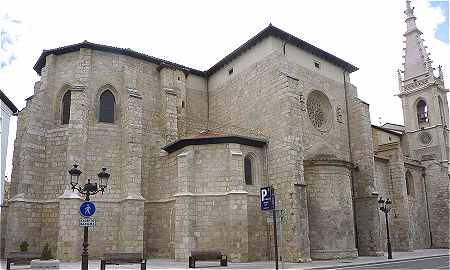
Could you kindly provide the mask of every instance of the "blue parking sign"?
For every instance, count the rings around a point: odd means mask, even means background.
[[[260,190],[260,202],[261,210],[265,211],[266,210],[272,210],[273,208],[272,200],[271,187],[262,187]]]

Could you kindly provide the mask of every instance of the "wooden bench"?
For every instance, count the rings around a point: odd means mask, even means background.
[[[36,259],[40,259],[41,255],[40,253],[30,252],[11,252],[7,254],[6,259],[6,270],[10,270],[11,264],[19,264],[17,263],[24,264],[29,264],[32,260]]]
[[[195,262],[198,261],[220,260],[220,266],[227,266],[227,256],[223,254],[220,251],[216,250],[193,250],[195,251],[191,251],[191,256],[189,256],[189,268],[195,268]]]
[[[116,265],[130,263],[140,264],[140,268],[141,270],[145,270],[146,268],[146,259],[143,259],[143,257],[141,253],[131,253],[121,252],[118,252],[114,253],[105,253],[103,258],[101,259],[100,264],[100,270],[105,270],[107,264],[112,264]]]

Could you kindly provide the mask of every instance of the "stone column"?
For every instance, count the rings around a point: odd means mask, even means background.
[[[122,147],[124,151],[123,163],[124,171],[122,177],[126,191],[126,196],[120,204],[123,210],[123,214],[121,218],[120,239],[120,249],[125,252],[143,252],[144,210],[144,199],[141,193],[142,178],[141,174],[142,158],[142,98],[138,90],[134,89],[128,89],[128,96],[126,97],[123,121],[123,128]]]
[[[80,216],[79,211],[79,207],[83,200],[79,195],[71,190],[66,190],[64,194],[58,198],[59,203],[58,224],[59,229],[58,234],[56,257],[63,261],[80,261],[81,257],[83,237],[83,228],[79,226],[79,222]]]
[[[54,88],[54,76],[56,61],[54,54],[46,56],[46,66],[42,69],[40,82],[35,84],[35,91],[33,96],[27,99],[26,108],[19,113],[19,117],[17,131],[17,138],[15,143],[12,178],[12,198],[20,193],[22,198],[41,199],[44,195],[42,190],[46,173],[44,166],[36,166],[36,164],[45,164],[46,133],[53,118],[51,116],[52,108],[48,104],[53,104],[49,96],[49,89]]]
[[[194,160],[193,150],[192,147],[186,147],[184,152],[177,155],[178,175],[178,192],[175,196],[175,260],[180,261],[186,261],[190,254],[191,250],[195,248],[194,228],[195,222],[195,199],[192,195],[193,187],[192,181]]]
[[[144,239],[143,240],[144,222],[144,198],[132,198],[128,197],[120,203],[121,212],[120,223],[121,227],[119,232],[119,236],[120,242],[119,247],[120,251],[125,252],[130,252],[143,253]]]
[[[247,203],[247,199],[248,193],[245,191],[233,191],[228,194],[228,200],[230,208],[229,212],[230,215],[226,222],[227,226],[228,236],[228,253],[227,255],[231,262],[248,262],[248,222]]]
[[[370,121],[369,106],[360,100],[355,96],[351,96],[351,93],[356,93],[356,88],[349,84],[345,87],[353,88],[347,91],[348,109],[349,114],[347,119],[348,123],[351,152],[351,158],[356,169],[352,171],[353,183],[353,194],[356,230],[358,253],[362,256],[382,256],[384,252],[379,240],[380,222],[377,203],[378,197],[375,188],[375,169],[372,129]]]
[[[57,249],[57,258],[66,261],[73,261],[80,260],[81,256],[83,233],[83,228],[79,226],[79,207],[84,198],[80,197],[77,191],[73,192],[70,185],[70,175],[66,171],[65,191],[63,195],[58,198],[59,206],[59,225]],[[88,114],[86,88],[84,85],[76,85],[71,90],[70,118],[68,128],[68,137],[66,167],[68,171],[74,164],[78,164],[81,171],[87,172],[86,159],[86,148],[88,128],[87,115]],[[82,174],[78,184],[83,185],[88,177]]]
[[[307,191],[307,185],[303,182],[304,183],[295,184],[296,190],[295,195],[298,203],[296,207],[298,220],[297,225],[298,223],[298,232],[300,241],[294,244],[299,246],[299,262],[307,262],[311,261],[310,248],[309,227],[309,223]]]
[[[389,215],[390,228],[392,248],[395,251],[411,251],[413,248],[410,232],[409,204],[406,192],[406,188],[405,171],[403,154],[398,144],[397,147],[391,151],[388,166],[390,171],[391,185],[391,193],[392,209]]]
[[[230,215],[226,222],[228,234],[228,255],[230,260],[236,262],[243,262],[248,261],[248,250],[249,246],[248,239],[248,214],[247,209],[248,197],[248,192],[244,190],[243,154],[239,144],[228,144],[229,153],[229,160],[228,160],[230,191],[228,195],[229,211]],[[223,166],[227,166],[225,163]]]
[[[160,74],[160,78],[162,89],[163,109],[162,116],[165,129],[166,144],[174,141],[178,139],[178,106],[182,106],[178,103],[178,96],[181,96],[180,103],[184,101],[185,95],[185,81],[184,75],[180,74],[180,72],[170,67],[162,66],[159,68]]]
[[[75,163],[79,165],[82,171],[85,166],[88,125],[88,109],[87,107],[88,101],[86,93],[86,86],[82,85],[76,85],[71,90],[70,121],[69,119],[68,134],[67,159],[67,169],[69,170]],[[69,180],[70,179],[69,173],[67,175]],[[67,185],[69,188],[69,182],[68,180]]]
[[[287,223],[283,225],[283,243],[279,244],[283,246],[284,253],[283,256],[284,260],[291,262],[305,262],[310,261],[309,219],[307,197],[307,192],[305,188],[303,160],[302,119],[306,111],[302,91],[303,86],[299,79],[294,76],[289,70],[289,68],[285,68],[279,75],[283,96],[281,97],[282,101],[285,105],[279,115],[287,116],[286,122],[283,126],[284,131],[283,140],[272,140],[268,146],[269,162],[269,175],[270,183],[274,183],[275,190],[277,201],[277,209],[286,209]],[[283,176],[272,179],[274,175]],[[283,157],[281,162],[281,158],[274,157]]]
[[[434,159],[428,159],[422,161],[422,162],[426,169],[425,174],[426,196],[428,201],[432,243],[432,248],[449,248],[449,232],[450,228],[449,219],[449,192],[448,171],[448,167],[443,165],[443,163],[439,163]]]

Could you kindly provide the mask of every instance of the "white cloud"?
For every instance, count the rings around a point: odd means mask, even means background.
[[[372,122],[377,123],[380,116],[383,122],[403,123],[400,99],[394,95],[398,93],[396,69],[402,66],[404,32],[406,28],[404,20],[405,0],[382,0],[376,1],[346,0],[334,1],[330,0],[314,1],[308,0],[286,1],[245,1],[239,0],[217,1],[204,0],[190,1],[176,0],[156,1],[93,1],[89,0],[67,1],[56,1],[44,0],[38,1],[2,0],[2,8],[10,17],[21,21],[20,38],[15,47],[16,59],[12,65],[0,70],[0,87],[21,109],[25,104],[24,99],[33,94],[33,85],[39,78],[32,69],[42,50],[80,42],[84,40],[131,49],[199,69],[207,69],[265,27],[270,23],[307,41],[359,67],[359,71],[352,74],[352,83],[357,86],[360,97],[370,104]],[[443,20],[438,8],[431,8],[426,0],[416,0],[411,3],[415,8],[418,26],[422,31],[435,65],[442,64],[450,77],[449,46],[434,37],[434,29]]]
[[[20,21],[16,20],[12,18],[6,14],[0,14],[0,69],[4,68],[12,63],[16,58],[14,49],[15,45],[19,38]]]

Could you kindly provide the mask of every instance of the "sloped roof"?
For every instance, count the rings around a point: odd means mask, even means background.
[[[231,53],[225,57],[213,66],[208,70],[206,72],[208,76],[212,74],[228,63],[235,58],[258,43],[265,38],[269,36],[277,37],[302,49],[320,58],[330,62],[344,69],[349,72],[353,72],[358,70],[358,68],[347,62],[305,41],[276,27],[269,23],[269,26],[264,29]]]
[[[14,114],[18,112],[18,110],[17,108],[9,98],[0,90],[0,98],[12,112]]]
[[[55,55],[59,55],[68,53],[78,51],[82,48],[84,48],[124,55],[132,57],[153,63],[159,65],[172,66],[187,72],[201,76],[204,76],[204,72],[194,69],[175,63],[151,56],[141,53],[135,51],[128,48],[127,49],[111,46],[104,45],[95,43],[89,42],[85,40],[83,42],[48,50],[44,50],[36,63],[33,68],[40,76],[42,68],[46,65],[46,56],[53,54]]]
[[[264,29],[210,68],[206,71],[202,71],[185,66],[131,50],[117,47],[98,44],[86,41],[79,43],[43,51],[33,68],[40,76],[42,68],[46,65],[46,56],[53,54],[58,55],[77,51],[83,48],[91,49],[125,55],[164,66],[170,66],[198,76],[207,77],[213,74],[228,63],[267,37],[272,36],[279,38],[320,58],[330,62],[344,69],[349,72],[353,72],[358,70],[358,68],[343,60],[288,33],[270,24]]]
[[[403,133],[399,131],[394,131],[396,130],[389,129],[382,127],[374,125],[372,125],[372,128],[380,130],[390,134],[395,135],[401,137],[403,136]]]
[[[266,145],[267,141],[262,139],[242,136],[238,135],[226,135],[222,132],[212,131],[206,131],[197,135],[187,138],[180,139],[165,146],[161,148],[169,153],[171,153],[178,150],[186,146],[193,145],[219,144],[228,143],[234,143],[251,146],[258,147],[260,148]]]
[[[381,127],[387,129],[399,132],[404,132],[405,130],[405,129],[404,125],[397,124],[391,123],[386,123],[381,126]]]

